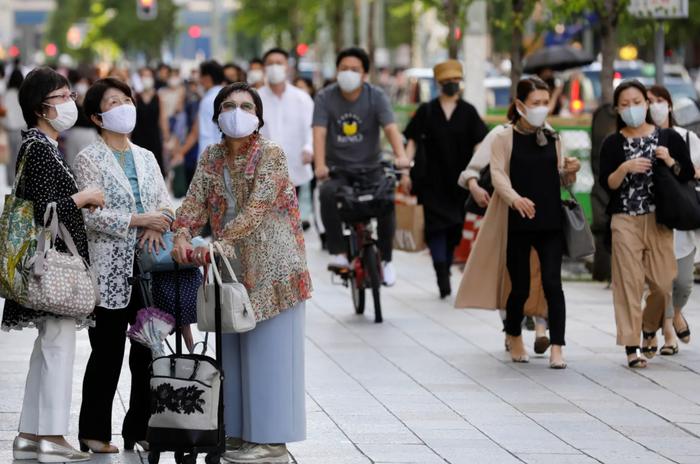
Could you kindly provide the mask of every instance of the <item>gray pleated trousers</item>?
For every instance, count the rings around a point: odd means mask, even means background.
[[[259,444],[275,444],[302,441],[306,439],[305,376],[304,349],[305,337],[305,304],[301,303],[270,319],[259,323],[254,330],[241,334],[223,334],[224,399],[226,435]]]

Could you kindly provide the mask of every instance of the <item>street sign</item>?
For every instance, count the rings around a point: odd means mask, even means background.
[[[689,14],[688,0],[631,0],[628,9],[629,13],[634,16],[639,18],[660,19],[674,19],[687,18]]]

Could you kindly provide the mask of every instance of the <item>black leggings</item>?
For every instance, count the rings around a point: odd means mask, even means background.
[[[561,269],[564,246],[561,231],[549,232],[512,231],[508,232],[507,255],[507,267],[512,285],[512,289],[507,301],[506,310],[507,314],[505,323],[506,333],[512,336],[520,336],[525,304],[530,294],[530,260],[531,248],[535,249],[539,257],[543,288],[548,307],[548,316],[551,341],[552,345],[565,345],[565,326],[566,310],[561,278]]]

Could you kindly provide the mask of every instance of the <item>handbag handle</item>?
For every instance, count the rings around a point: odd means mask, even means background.
[[[232,266],[229,261],[225,254],[222,246],[218,243],[214,242],[209,244],[209,247],[211,259],[211,265],[214,276],[220,286],[223,285],[222,278],[214,258],[217,251],[227,269],[233,282],[235,283],[239,283],[236,276]]]
[[[44,231],[39,235],[33,269],[35,275],[42,276],[45,270],[43,264],[45,260],[47,250],[55,247],[56,238],[60,238],[64,242],[70,254],[76,257],[81,257],[86,269],[90,269],[87,263],[80,255],[70,233],[67,229],[64,224],[59,221],[56,202],[48,203],[44,216]],[[48,231],[50,239],[50,245],[48,249],[46,247],[46,231]]]

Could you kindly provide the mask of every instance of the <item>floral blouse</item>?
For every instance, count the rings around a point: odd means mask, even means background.
[[[238,249],[243,275],[238,278],[247,288],[258,321],[269,319],[311,297],[312,285],[306,262],[304,240],[295,189],[289,177],[286,159],[283,150],[275,143],[255,135],[235,159],[227,158],[227,148],[223,142],[209,146],[201,156],[187,195],[182,205],[177,211],[173,229],[178,237],[190,238],[198,234],[209,221],[214,233],[229,256],[235,256],[234,247]],[[231,189],[238,203],[237,216],[227,224],[224,219],[228,208],[224,180],[224,166],[228,167],[231,177]]]
[[[655,211],[654,196],[653,169],[641,174],[628,174],[625,178],[621,186],[621,197],[623,209],[626,214],[633,216],[644,215]],[[649,136],[638,138],[626,138],[623,147],[625,155],[625,160],[641,158],[646,158],[653,162],[655,161],[655,150],[658,145],[658,131],[656,131]]]

